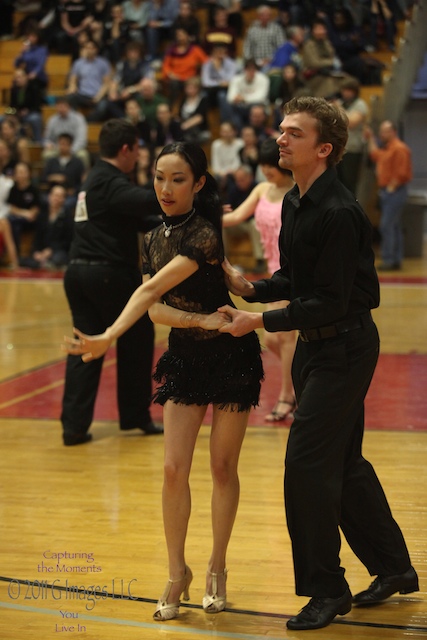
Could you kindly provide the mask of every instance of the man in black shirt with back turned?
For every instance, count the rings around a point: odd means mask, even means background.
[[[253,329],[264,328],[268,331],[300,330],[292,371],[298,407],[290,431],[286,453],[285,494],[287,522],[292,544],[297,594],[311,598],[308,604],[286,623],[291,630],[317,629],[328,625],[336,616],[348,613],[353,605],[377,604],[396,592],[409,593],[418,590],[418,577],[412,566],[403,536],[392,515],[380,483],[371,465],[361,454],[364,425],[364,400],[376,366],[379,350],[378,332],[369,311],[379,305],[379,289],[371,243],[371,225],[352,194],[337,180],[335,166],[342,157],[347,140],[348,120],[343,111],[319,98],[304,97],[291,99],[286,105],[278,142],[280,167],[292,170],[296,186],[285,196],[282,212],[282,228],[280,236],[281,268],[271,278],[252,283],[247,281],[228,264],[224,265],[229,291],[250,301],[266,302],[287,299],[291,302],[287,308],[263,313],[254,313],[223,307],[232,320],[221,329],[239,337]],[[340,527],[353,551],[376,579],[369,588],[352,598],[339,557]]]
[[[91,334],[102,333],[115,319],[142,281],[139,265],[138,232],[145,232],[159,225],[161,211],[154,192],[132,185],[127,176],[134,168],[138,154],[138,133],[135,127],[125,120],[113,119],[104,124],[99,135],[100,158],[90,172],[79,194],[74,219],[74,237],[70,252],[70,262],[64,277],[64,286],[72,314],[74,325]],[[117,397],[121,430],[140,429],[148,435],[162,433],[163,429],[153,424],[150,413],[152,389],[152,371],[154,344],[154,327],[146,314],[117,341]],[[86,443],[91,440],[90,427],[104,359],[84,363],[79,356],[68,355],[61,417],[64,444],[68,446]]]

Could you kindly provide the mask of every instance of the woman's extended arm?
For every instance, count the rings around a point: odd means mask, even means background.
[[[228,315],[220,312],[216,312],[211,314],[206,314],[195,312],[190,312],[175,308],[162,303],[156,302],[149,309],[149,316],[153,322],[176,328],[187,328],[198,327],[207,330],[218,330],[229,323],[231,319]]]
[[[235,209],[232,212],[223,214],[222,221],[223,227],[229,227],[234,226],[250,218],[254,213],[260,197],[265,189],[265,185],[269,185],[269,183],[260,183],[254,187],[249,196]]]
[[[149,308],[153,304],[159,300],[163,294],[185,280],[199,269],[197,262],[186,257],[179,255],[174,258],[157,273],[135,290],[125,307],[112,326],[107,328],[103,334],[92,336],[84,334],[75,327],[73,331],[78,338],[64,337],[63,350],[72,355],[82,355],[82,361],[87,362],[100,357],[105,354],[112,342],[128,330]]]

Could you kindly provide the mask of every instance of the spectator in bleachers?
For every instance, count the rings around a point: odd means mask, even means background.
[[[138,152],[138,158],[135,169],[135,181],[137,185],[150,189],[153,188],[153,167],[154,159],[152,150],[150,146],[140,145]]]
[[[254,60],[250,59],[245,62],[244,69],[241,73],[236,74],[229,84],[224,109],[227,119],[231,121],[239,133],[244,125],[248,124],[248,118],[250,107],[255,104],[268,106],[269,82],[269,78],[258,70],[258,66]]]
[[[56,34],[55,39],[55,47],[59,54],[71,54],[74,60],[79,54],[77,39],[77,35],[82,31],[88,29],[93,22],[93,17],[91,13],[91,4],[90,0],[63,0],[58,6],[60,28]]]
[[[270,86],[270,101],[274,103],[273,116],[273,128],[278,131],[280,123],[283,119],[283,107],[291,98],[298,95],[302,95],[307,91],[306,86],[294,64],[291,63],[284,66],[281,72],[278,82],[273,89],[272,83]]]
[[[330,40],[341,63],[343,71],[359,80],[362,85],[366,85],[373,84],[371,76],[376,68],[378,75],[375,84],[381,84],[381,76],[380,72],[382,64],[378,62],[373,68],[373,58],[367,58],[364,54],[365,44],[362,31],[354,25],[350,14],[347,10],[339,9],[333,13],[332,20],[327,23]]]
[[[129,35],[132,40],[143,43],[144,39],[144,31],[148,23],[149,11],[149,5],[147,0],[126,0],[122,3],[124,19],[129,23]]]
[[[35,222],[35,233],[30,257],[22,257],[19,265],[33,269],[66,267],[69,260],[69,254],[73,233],[73,210],[68,209],[66,205],[66,190],[63,186],[57,185],[52,187],[45,202],[41,204],[40,212]]]
[[[202,144],[210,139],[211,135],[209,128],[208,117],[209,105],[207,95],[202,91],[200,77],[189,78],[185,83],[184,95],[179,108],[179,116],[184,140],[198,144]]]
[[[368,120],[369,110],[367,103],[360,96],[360,83],[354,78],[348,78],[341,83],[339,103],[346,113],[349,121],[348,128],[348,139],[345,153],[341,161],[337,166],[337,173],[340,180],[355,196],[361,171],[366,143],[364,136],[364,128]]]
[[[151,146],[153,134],[152,130],[139,105],[137,99],[131,98],[125,102],[125,118],[137,128],[138,132],[139,144],[144,145]]]
[[[174,42],[166,52],[163,60],[162,69],[164,83],[173,108],[183,95],[185,82],[190,78],[199,76],[202,65],[208,60],[208,56],[204,50],[198,45],[192,43],[188,32],[183,29],[176,29]]]
[[[40,209],[40,194],[38,189],[32,182],[31,168],[26,162],[18,162],[15,167],[13,177],[14,183],[9,193],[7,200],[9,207],[9,212],[8,219],[11,225],[13,237],[17,249],[18,257],[20,254],[20,248],[21,236],[23,232],[34,229],[34,224]]]
[[[113,65],[122,59],[125,51],[126,45],[130,38],[129,31],[130,27],[128,22],[125,18],[122,4],[116,3],[110,8],[110,16],[107,20],[104,26],[103,37],[103,53]]]
[[[29,25],[26,31],[26,35],[21,53],[17,57],[14,62],[15,68],[23,69],[26,73],[28,78],[28,82],[34,86],[34,92],[39,92],[41,101],[47,85],[48,79],[45,68],[48,54],[47,46],[40,43],[40,32],[38,28],[33,25]]]
[[[313,23],[310,31],[310,35],[304,43],[302,51],[303,77],[310,95],[317,97],[331,97],[337,94],[339,84],[338,79],[339,73],[341,69],[341,64],[337,56],[334,48],[328,36],[327,28],[324,20],[318,17]]]
[[[395,18],[387,0],[371,0],[370,37],[370,43],[366,49],[370,51],[376,51],[378,47],[379,26],[381,18],[384,26],[384,33],[387,45],[390,51],[395,52],[395,47],[394,40],[396,32],[396,27]]]
[[[227,24],[233,31],[237,37],[241,37],[243,33],[243,28],[244,24],[242,14],[242,0],[207,0],[201,4],[208,6],[208,23],[210,27],[214,25],[216,9],[220,8],[226,11]]]
[[[115,68],[115,74],[109,86],[107,112],[109,117],[124,117],[125,103],[132,96],[137,93],[139,84],[142,78],[152,76],[152,71],[149,65],[143,58],[141,44],[134,41],[127,43],[124,59],[118,62]]]
[[[227,50],[227,55],[231,58],[235,59],[237,50],[237,35],[235,31],[228,23],[228,14],[226,9],[217,6],[213,15],[213,22],[205,32],[204,43],[204,48],[208,54],[213,54],[213,48],[219,45],[224,45]]]
[[[286,64],[294,64],[297,68],[301,67],[301,48],[305,38],[305,31],[303,27],[297,25],[289,27],[287,31],[287,40],[276,49],[270,63],[269,68],[269,72],[280,71]]]
[[[254,129],[257,139],[259,145],[267,139],[273,136],[275,132],[269,124],[269,114],[267,108],[263,105],[255,104],[250,106],[248,114],[248,124]]]
[[[143,78],[140,83],[138,93],[134,96],[140,106],[145,118],[152,129],[156,127],[157,121],[156,122],[157,115],[157,106],[160,104],[168,103],[168,100],[166,96],[158,91],[158,82],[153,78]]]
[[[8,115],[0,122],[0,137],[8,146],[10,153],[10,161],[15,166],[17,162],[29,162],[30,158],[28,142],[28,138],[20,132],[20,125],[18,119],[15,115]]]
[[[148,24],[146,30],[147,59],[150,61],[156,60],[160,57],[161,47],[164,42],[168,42],[173,38],[173,34],[171,28],[179,12],[179,0],[148,0],[149,8],[149,13]]]
[[[77,196],[84,178],[85,171],[85,167],[81,159],[74,155],[72,151],[73,138],[70,134],[64,133],[58,137],[58,155],[50,158],[45,161],[41,177],[41,181],[46,184],[49,190],[56,185],[64,187],[66,192],[66,200],[67,206],[74,206],[77,200]]]
[[[107,59],[99,56],[99,48],[97,44],[91,40],[85,46],[81,57],[74,61],[70,73],[67,92],[71,106],[75,109],[84,108],[89,108],[90,112],[87,116],[87,121],[101,121],[106,117],[107,101],[107,95],[111,78],[111,66]]]
[[[223,228],[223,236],[225,252],[227,258],[230,254],[230,239],[246,235],[250,238],[252,249],[252,254],[255,261],[255,265],[253,271],[256,273],[264,273],[266,269],[265,264],[263,248],[258,230],[257,230],[254,217],[252,216],[238,225]],[[249,165],[243,164],[233,173],[229,182],[225,198],[225,202],[234,210],[248,198],[256,184],[254,173]],[[233,265],[240,270],[245,271],[240,265]]]
[[[171,27],[173,33],[180,28],[185,29],[189,34],[191,41],[195,43],[199,43],[201,27],[199,19],[195,13],[193,3],[189,0],[181,0],[179,7],[179,12]]]
[[[201,70],[201,80],[202,86],[207,95],[210,108],[219,107],[221,121],[226,119],[226,112],[224,112],[224,105],[226,100],[229,83],[236,73],[237,69],[237,65],[234,59],[227,55],[227,47],[220,43],[212,46],[210,56],[203,64]]]
[[[15,243],[13,239],[12,231],[10,221],[8,220],[9,208],[7,201],[10,191],[13,185],[13,179],[1,172],[1,157],[0,159],[0,247],[3,244],[8,255],[9,264],[9,268],[13,270],[17,269],[19,265],[18,257]],[[2,253],[0,248],[0,254]]]
[[[257,10],[257,18],[249,28],[246,33],[243,43],[243,57],[246,59],[254,59],[261,70],[265,71],[268,69],[274,55],[278,48],[285,42],[286,38],[283,28],[274,20],[271,8],[265,5],[261,5]]]
[[[221,191],[224,197],[229,181],[231,175],[238,169],[241,164],[239,153],[244,144],[241,138],[237,137],[237,132],[233,124],[225,121],[221,123],[219,130],[219,137],[212,142],[211,147],[211,167],[213,175],[217,179]]]
[[[7,177],[12,177],[14,170],[16,164],[11,157],[10,149],[6,142],[0,137],[0,175],[4,175]]]
[[[157,110],[156,125],[153,136],[153,140],[155,148],[161,148],[170,143],[183,140],[183,133],[179,119],[173,116],[172,110],[168,104],[164,103],[158,105]]]
[[[66,96],[58,97],[55,105],[56,113],[48,118],[44,133],[43,143],[44,149],[42,153],[43,160],[58,154],[58,143],[59,137],[63,134],[67,134],[73,138],[71,152],[82,160],[85,168],[89,168],[89,157],[87,149],[87,124],[86,120],[82,114],[72,109]]]
[[[239,155],[241,163],[250,167],[254,176],[256,175],[259,163],[259,145],[256,132],[253,126],[248,125],[242,128],[240,136],[243,142],[243,146],[239,151]]]
[[[37,142],[41,142],[42,136],[41,96],[36,86],[28,80],[28,76],[24,69],[18,68],[15,71],[10,94],[10,106],[19,121],[22,129],[30,128],[30,137]]]

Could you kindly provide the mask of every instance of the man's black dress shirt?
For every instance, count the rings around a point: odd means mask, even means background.
[[[286,299],[291,301],[288,308],[265,312],[263,316],[265,329],[271,332],[285,330],[306,329],[330,325],[342,320],[362,314],[379,305],[379,284],[374,265],[374,254],[372,248],[372,230],[369,220],[354,197],[338,179],[334,168],[328,168],[313,184],[300,200],[297,184],[285,197],[282,209],[282,227],[279,240],[282,267],[271,278],[254,282],[255,297],[245,298],[249,301],[267,302]]]

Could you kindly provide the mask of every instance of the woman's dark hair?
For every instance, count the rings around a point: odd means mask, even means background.
[[[267,165],[273,167],[277,169],[282,173],[288,175],[292,175],[292,172],[279,166],[279,148],[277,143],[274,138],[269,138],[261,143],[259,154],[259,159],[258,161],[260,165]]]
[[[162,156],[173,154],[178,154],[190,167],[196,183],[202,176],[206,176],[206,182],[202,189],[195,195],[195,206],[199,215],[210,221],[221,234],[222,205],[217,182],[208,171],[207,160],[205,153],[201,147],[193,143],[182,141],[178,141],[165,146],[157,157],[156,164]]]
[[[129,122],[123,119],[110,119],[104,123],[100,132],[99,139],[100,156],[109,159],[115,158],[123,146],[128,145],[130,149],[138,142],[138,131],[136,127]]]

